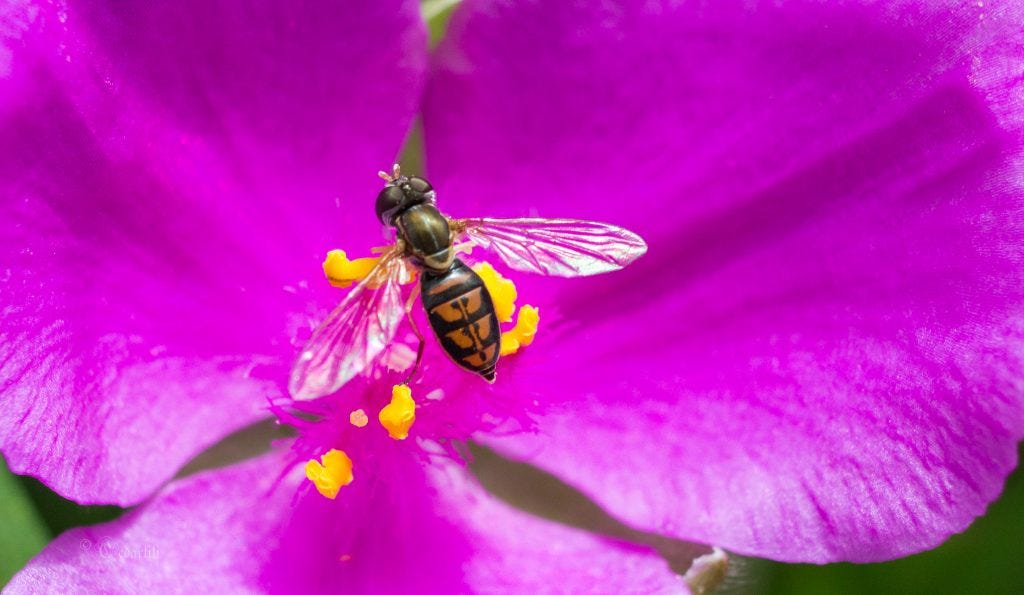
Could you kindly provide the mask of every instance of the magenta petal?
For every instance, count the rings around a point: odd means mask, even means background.
[[[10,69],[14,83],[50,76],[96,138],[97,149],[126,158],[141,157],[185,189],[188,196],[230,193],[249,210],[237,210],[255,237],[279,228],[290,233],[292,244],[320,240],[328,230],[335,241],[347,228],[345,214],[356,207],[364,228],[374,222],[372,207],[366,204],[380,185],[374,174],[393,160],[417,107],[426,61],[425,32],[416,1],[328,3],[261,2],[258,6],[239,0],[154,1],[125,7],[92,0],[71,1],[56,8],[42,2],[27,11],[34,19],[18,41]]]
[[[433,180],[457,212],[524,211],[608,219],[634,227],[651,245],[650,253],[624,272],[590,280],[550,282],[565,290],[546,311],[573,324],[549,325],[530,348],[505,364],[517,382],[495,390],[522,391],[532,377],[532,397],[547,402],[548,414],[536,422],[542,433],[493,440],[501,450],[551,470],[635,525],[752,554],[793,561],[880,560],[932,547],[982,513],[1016,462],[1016,442],[1023,437],[1024,233],[1020,104],[1021,10],[898,4],[689,4],[655,11],[651,3],[608,9],[545,5],[532,11],[472,1],[457,15],[429,94],[426,117]],[[485,192],[495,170],[524,201],[502,202]],[[463,165],[484,153],[494,160],[494,170]]]
[[[699,3],[648,2],[587,4],[466,0],[453,15],[448,34],[439,47],[424,102],[424,120],[431,178],[445,207],[458,216],[528,214],[606,219],[643,228],[656,219],[672,224],[750,201],[752,193],[808,166],[901,117],[911,106],[952,81],[943,75],[954,71],[963,85],[966,77],[1002,120],[1020,128],[1021,12],[1020,6],[956,5],[940,2],[795,2],[759,4],[734,1]]]
[[[262,415],[286,375],[298,329],[308,326],[309,283],[326,288],[318,265],[325,251],[338,245],[364,250],[380,239],[368,197],[379,184],[372,173],[392,160],[411,119],[424,63],[424,32],[416,3],[363,3],[338,8],[338,13],[295,12],[293,3],[281,3],[280,12],[198,1],[194,6],[150,3],[119,9],[73,4],[60,12],[49,4],[29,7],[4,30],[6,53],[0,59],[0,303],[4,309],[0,327],[0,446],[14,471],[36,475],[60,493],[83,502],[137,503],[197,452]],[[348,188],[359,201],[336,195]],[[385,63],[397,76],[381,76]]]
[[[460,468],[451,465],[444,472],[434,469],[435,482],[452,517],[457,518],[473,549],[472,557],[465,565],[465,581],[473,591],[485,593],[500,592],[515,593],[524,591],[578,593],[689,593],[682,578],[671,571],[666,561],[647,548],[625,543],[546,521],[513,508],[486,492]]]
[[[234,592],[254,590],[276,592],[488,592],[559,586],[570,592],[684,592],[683,584],[659,557],[641,550],[626,549],[584,532],[555,525],[509,508],[484,492],[460,468],[443,463],[431,471],[429,480],[418,460],[409,455],[397,466],[407,473],[376,480],[356,467],[357,479],[332,502],[323,498],[293,474],[276,488],[272,486],[284,463],[281,456],[273,454],[246,463],[194,476],[171,485],[151,502],[114,523],[69,531],[47,547],[7,586],[12,593],[54,590]]]
[[[48,107],[74,113],[77,125],[92,136],[92,154],[143,168],[175,191],[174,207],[200,210],[219,222],[240,245],[260,245],[273,264],[288,264],[294,274],[338,241],[352,248],[380,238],[370,202],[380,186],[374,172],[393,161],[416,110],[426,64],[426,35],[416,2],[407,0],[309,5],[273,1],[254,7],[244,1],[148,2],[128,7],[88,1],[26,7],[23,20],[14,19],[12,51],[1,103],[39,105],[50,95],[65,105]],[[56,151],[60,139],[23,140]]]

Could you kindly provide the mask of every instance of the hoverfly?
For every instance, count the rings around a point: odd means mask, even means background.
[[[587,276],[621,269],[643,255],[648,247],[638,235],[620,227],[596,222],[567,219],[522,218],[504,219],[480,218],[452,219],[441,213],[435,203],[436,194],[429,182],[418,176],[403,176],[397,163],[390,174],[378,173],[387,183],[376,199],[376,213],[382,224],[395,228],[396,242],[383,250],[379,261],[315,330],[291,371],[289,390],[294,398],[307,401],[333,392],[372,365],[395,336],[403,315],[407,315],[419,342],[415,363],[406,381],[413,376],[423,355],[424,340],[410,314],[415,289],[403,308],[402,281],[418,270],[421,299],[431,326],[441,346],[455,363],[493,383],[499,354],[500,330],[492,299],[481,278],[457,256],[474,245],[495,253],[509,268],[530,273],[563,277]]]

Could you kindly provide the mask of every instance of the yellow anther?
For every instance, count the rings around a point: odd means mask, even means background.
[[[515,311],[515,301],[517,297],[516,287],[512,281],[505,278],[488,263],[484,262],[473,267],[474,271],[481,277],[493,301],[495,312],[500,322],[510,322]]]
[[[313,460],[308,461],[305,467],[306,477],[313,482],[317,490],[326,498],[334,499],[340,489],[353,481],[352,466],[352,461],[344,452],[336,449],[332,449],[320,457],[320,462]]]
[[[368,423],[368,417],[363,409],[358,409],[351,412],[349,418],[350,422],[353,426],[361,428],[366,426]]]
[[[501,349],[500,353],[502,356],[514,354],[522,347],[527,346],[532,343],[536,334],[539,321],[539,309],[529,305],[524,305],[520,310],[515,326],[511,329],[502,332],[501,339]]]
[[[391,402],[380,411],[378,418],[381,424],[388,432],[391,438],[398,440],[404,440],[408,435],[409,431],[415,420],[415,403],[411,395],[411,389],[405,384],[393,386]]]
[[[323,265],[324,272],[331,285],[341,288],[345,288],[367,276],[377,263],[380,258],[361,258],[349,261],[344,251],[338,249],[329,251]]]

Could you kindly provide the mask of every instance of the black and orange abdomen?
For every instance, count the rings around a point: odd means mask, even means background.
[[[427,312],[430,323],[443,348],[457,364],[482,376],[489,381],[494,381],[495,367],[500,351],[500,330],[492,299],[481,278],[457,258],[446,273],[439,275],[424,272],[421,282],[423,304]]]

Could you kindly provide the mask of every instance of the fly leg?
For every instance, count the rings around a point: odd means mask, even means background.
[[[460,241],[467,227],[465,220],[452,219],[448,221],[450,226],[449,244],[454,255],[467,254],[472,250],[475,244],[470,240]]]
[[[412,309],[419,287],[418,282],[406,302],[405,309],[407,317],[411,327],[419,342],[415,361],[412,368],[401,384],[408,385],[417,371],[422,359],[425,345],[425,341],[416,323],[412,314]]]

